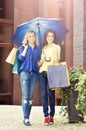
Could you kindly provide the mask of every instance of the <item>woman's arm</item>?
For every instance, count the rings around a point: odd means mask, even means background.
[[[26,48],[23,46],[22,45],[18,51],[18,58],[20,61],[24,61],[25,60],[25,56],[27,51],[27,46]]]

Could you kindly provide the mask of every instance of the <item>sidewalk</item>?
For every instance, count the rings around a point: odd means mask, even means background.
[[[60,112],[59,114],[60,106],[56,106],[56,111],[55,118],[54,116],[55,121],[54,125],[44,126],[43,123],[44,118],[43,116],[42,107],[40,106],[33,106],[32,108],[31,115],[30,119],[32,126],[26,127],[28,126],[24,126],[22,122],[23,120],[22,108],[21,106],[9,105],[0,105],[0,130],[29,130],[27,129],[32,130],[86,130],[86,123],[83,123],[79,124],[81,123],[75,124],[77,123],[71,124],[68,123],[66,118],[61,116]]]

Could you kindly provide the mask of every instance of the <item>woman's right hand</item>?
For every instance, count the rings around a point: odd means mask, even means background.
[[[27,50],[28,46],[28,44],[25,44],[23,45],[25,50]]]
[[[23,45],[24,47],[24,49],[21,55],[24,56],[25,56],[28,48],[28,45]]]

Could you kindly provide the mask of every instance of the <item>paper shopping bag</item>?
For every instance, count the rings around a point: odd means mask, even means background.
[[[18,51],[17,50],[16,55],[14,63],[12,70],[12,73],[15,74],[19,74],[20,62],[17,56],[18,55]]]
[[[14,47],[13,48],[9,54],[6,60],[6,62],[13,65],[14,64],[15,56],[16,58],[16,53],[18,49]]]
[[[69,78],[67,66],[66,62],[61,62],[61,63],[56,65],[50,66],[48,68],[48,75],[47,73],[48,77],[48,80],[49,88],[54,89],[52,88],[57,88],[68,87],[70,85],[69,80]]]

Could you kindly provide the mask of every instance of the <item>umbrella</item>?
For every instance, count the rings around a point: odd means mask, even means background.
[[[38,37],[38,40],[41,45],[43,42],[45,31],[51,29],[55,31],[56,32],[57,40],[58,38],[58,43],[61,44],[65,37],[68,32],[68,28],[67,30],[66,27],[62,24],[61,20],[53,18],[40,18],[38,17],[30,21],[24,23],[18,26],[14,35],[12,39],[12,43],[17,45],[18,47],[21,46],[23,39],[25,35],[28,31],[33,31],[31,30],[35,31]]]

